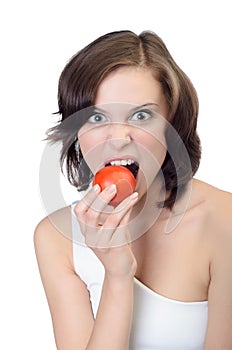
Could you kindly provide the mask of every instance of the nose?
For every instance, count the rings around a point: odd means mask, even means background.
[[[112,123],[109,127],[107,131],[107,140],[111,142],[115,147],[122,147],[130,143],[132,139],[131,133],[131,129],[129,125],[120,123]]]

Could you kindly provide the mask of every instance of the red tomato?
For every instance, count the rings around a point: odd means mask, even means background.
[[[121,166],[107,166],[96,173],[93,181],[93,185],[98,184],[102,192],[108,185],[115,184],[117,188],[117,192],[109,204],[113,206],[116,206],[128,196],[133,193],[135,188],[136,182],[132,172],[125,167]]]

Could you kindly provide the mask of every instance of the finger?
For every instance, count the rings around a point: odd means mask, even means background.
[[[102,212],[114,197],[115,196],[117,192],[117,188],[115,184],[113,184],[111,185],[106,187],[99,195],[95,200],[92,205],[92,208],[96,210],[96,211],[100,211]],[[113,209],[112,207],[111,212]]]
[[[106,220],[103,226],[105,227],[103,228],[109,228],[113,227],[118,226],[122,223],[123,217],[126,224],[128,221],[127,213],[129,212],[137,201],[138,199],[138,194],[139,193],[135,192],[129,196],[122,202],[118,205],[112,213]]]
[[[122,202],[120,205],[122,209],[112,213],[107,219],[99,231],[98,230],[97,240],[95,240],[96,247],[101,248],[106,248],[119,246],[127,243],[127,237],[124,232],[128,229],[126,226],[130,216],[130,213],[134,204],[135,204],[138,198],[138,194],[136,193],[130,196],[126,199],[124,205]]]
[[[91,206],[92,204],[96,199],[100,192],[100,186],[97,184],[91,188],[88,192],[82,199],[82,200],[78,202],[74,208],[74,211],[77,216],[83,215]]]
[[[91,191],[85,196],[79,204],[79,206],[75,208],[75,212],[80,224],[81,224],[84,236],[87,231],[89,235],[95,235],[104,209],[110,201],[116,194],[116,185],[110,185],[105,190],[100,193],[98,188],[99,187],[95,188],[95,192],[99,192],[95,194]]]
[[[110,185],[112,186],[109,186],[100,193],[95,199],[92,203],[90,208],[87,211],[85,217],[86,223],[90,223],[93,227],[97,227],[99,223],[100,219],[100,218],[103,214],[107,214],[107,210],[106,212],[105,209],[116,193],[116,186],[114,185]]]

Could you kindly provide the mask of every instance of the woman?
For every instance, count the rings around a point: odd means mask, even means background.
[[[79,52],[68,62],[61,75],[59,83],[59,112],[62,118],[57,126],[49,130],[47,138],[54,142],[62,141],[61,163],[66,162],[69,181],[80,191],[88,190],[81,200],[52,214],[41,221],[35,230],[35,247],[41,275],[52,317],[57,348],[61,350],[88,349],[163,349],[168,350],[207,349],[232,349],[232,218],[232,195],[193,178],[198,168],[201,154],[200,143],[196,130],[198,110],[198,99],[192,83],[174,61],[161,39],[152,32],[143,32],[139,36],[129,31],[106,33]],[[117,187],[113,185],[102,191],[99,185],[92,186],[93,175],[100,169],[110,165],[122,165],[128,167],[136,179],[135,192],[115,207],[110,204],[117,193]]]

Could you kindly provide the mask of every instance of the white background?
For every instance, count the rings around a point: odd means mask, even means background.
[[[67,60],[82,47],[101,35],[114,30],[129,29],[138,33],[146,29],[156,32],[164,41],[177,62],[189,76],[197,89],[200,101],[199,130],[203,148],[202,163],[196,177],[224,190],[232,192],[231,140],[232,116],[231,100],[232,62],[231,39],[232,27],[230,1],[164,1],[94,1],[43,1],[7,1],[0,10],[1,16],[0,24],[1,42],[0,66],[1,130],[1,220],[0,277],[1,281],[0,310],[1,333],[0,342],[0,349],[55,350],[50,315],[38,272],[33,245],[33,232],[36,225],[45,214],[40,198],[39,187],[39,169],[40,161],[45,144],[42,140],[46,129],[54,124],[56,118],[51,114],[57,110],[56,94],[59,75]],[[75,198],[77,194],[67,187],[68,196]]]

